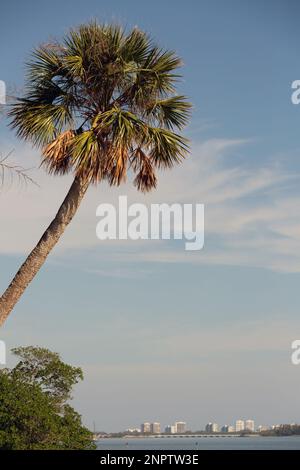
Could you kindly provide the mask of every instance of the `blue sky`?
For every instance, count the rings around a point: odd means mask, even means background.
[[[137,25],[148,32],[164,47],[176,50],[184,62],[181,91],[188,95],[194,106],[192,121],[186,132],[192,143],[191,157],[181,167],[161,175],[158,190],[147,197],[139,195],[128,185],[116,190],[103,185],[90,191],[73,223],[16,308],[1,334],[8,347],[24,344],[44,345],[61,353],[64,359],[83,366],[86,381],[75,392],[75,403],[89,426],[94,420],[102,430],[116,430],[138,425],[145,420],[158,420],[165,424],[184,418],[193,429],[203,427],[207,421],[229,423],[240,417],[253,418],[259,423],[300,421],[298,402],[300,369],[290,363],[290,343],[300,335],[298,284],[300,269],[300,249],[299,140],[300,107],[291,103],[291,82],[300,79],[298,41],[299,5],[297,1],[216,1],[161,2],[114,1],[9,2],[2,6],[0,22],[1,78],[11,90],[22,86],[25,60],[34,46],[65,33],[70,28],[95,17],[102,21],[115,21],[129,27]],[[186,253],[180,244],[149,241],[142,243],[99,242],[95,235],[97,205],[102,202],[116,202],[118,194],[127,194],[130,200],[148,202],[199,202],[205,204],[206,217],[205,249],[198,253]],[[0,235],[0,288],[4,289],[23,258],[33,246],[57,209],[71,181],[69,177],[55,179],[34,168],[31,172],[41,187],[5,188],[0,197],[0,209],[3,225]],[[15,149],[11,158],[27,167],[38,167],[39,153],[18,141],[3,118],[0,122],[1,153]]]

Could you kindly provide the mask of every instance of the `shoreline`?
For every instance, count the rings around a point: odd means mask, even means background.
[[[294,437],[300,437],[300,435],[263,435],[256,433],[248,434],[244,435],[238,434],[202,434],[180,435],[159,435],[137,436],[128,435],[120,436],[102,436],[98,438],[94,438],[95,442],[102,440],[109,439],[125,439],[123,440],[134,439],[142,440],[145,439],[180,439],[187,438],[191,439],[198,438],[204,439],[219,438],[217,439],[224,438],[266,438]]]

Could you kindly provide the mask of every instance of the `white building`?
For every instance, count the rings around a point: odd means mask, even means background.
[[[213,423],[212,426],[212,432],[214,433],[218,433],[219,431],[219,425],[217,423]]]
[[[186,422],[175,422],[175,433],[185,433],[186,431]]]
[[[151,431],[151,426],[149,422],[146,422],[142,424],[141,427],[141,433],[150,433]]]
[[[245,425],[245,430],[252,432],[256,431],[255,430],[255,425],[254,420],[248,420],[250,419],[246,420]]]
[[[211,433],[215,433],[219,432],[219,425],[216,423],[208,423],[205,428],[206,432]]]
[[[155,423],[151,423],[151,425],[150,430],[151,428],[151,433],[156,434],[160,434],[161,430],[161,427],[159,422],[153,422]]]
[[[176,433],[176,429],[174,425],[168,425],[167,427],[166,425],[165,432],[165,433],[170,434],[174,434]]]
[[[228,433],[234,433],[235,431],[235,427],[231,425],[229,425],[228,428]]]
[[[235,426],[236,433],[237,432],[239,432],[244,431],[245,427],[245,424],[243,420],[237,420]]]

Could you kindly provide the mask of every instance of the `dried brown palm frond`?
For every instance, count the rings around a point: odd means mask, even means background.
[[[132,167],[136,175],[135,179],[134,179],[133,183],[137,188],[139,190],[143,192],[147,192],[155,188],[157,184],[157,180],[153,165],[150,158],[141,150],[143,149],[137,148],[132,156]]]
[[[126,181],[128,161],[128,151],[126,147],[121,145],[119,146],[112,146],[110,150],[107,152],[104,164],[104,172],[105,176],[111,185],[119,186],[121,183]]]
[[[97,148],[92,148],[89,154],[89,158],[83,163],[77,165],[77,169],[76,174],[77,176],[86,178],[90,181],[95,184],[99,183],[104,177],[103,153]]]
[[[71,165],[71,161],[72,147],[76,133],[72,130],[67,130],[59,135],[55,140],[46,146],[43,150],[43,157],[42,165],[47,166],[49,173],[59,174],[63,174],[69,171]]]

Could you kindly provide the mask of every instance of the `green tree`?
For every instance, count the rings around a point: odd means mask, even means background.
[[[127,34],[121,27],[101,25],[94,22],[73,30],[59,43],[44,45],[35,50],[28,66],[25,95],[12,105],[10,112],[11,124],[18,136],[31,142],[42,150],[42,164],[49,172],[57,175],[73,172],[74,180],[57,214],[0,299],[0,326],[4,322],[27,287],[37,273],[73,218],[89,186],[105,180],[111,185],[119,185],[125,180],[129,167],[134,177],[134,184],[140,191],[148,191],[156,187],[157,181],[155,170],[169,168],[182,161],[188,150],[186,139],[174,131],[182,129],[188,121],[190,113],[190,105],[184,96],[176,94],[177,70],[182,61],[174,52],[161,49],[143,32],[135,28]]]
[[[64,405],[67,400],[71,399],[71,392],[73,387],[79,380],[83,380],[83,374],[81,368],[71,366],[61,361],[59,354],[44,348],[30,346],[28,347],[21,347],[13,349],[12,353],[19,357],[20,360],[11,372],[12,376],[19,378],[24,382],[31,384],[38,384],[44,393],[50,396],[58,406]]]
[[[92,441],[92,433],[82,425],[80,416],[66,401],[70,396],[71,388],[82,376],[82,370],[63,363],[57,354],[42,348],[27,347],[14,350],[15,354],[20,355],[21,361],[12,369],[5,369],[0,372],[0,449],[14,450],[31,449],[71,449],[75,450],[84,449],[94,449],[95,447]],[[58,366],[56,374],[53,367]]]

